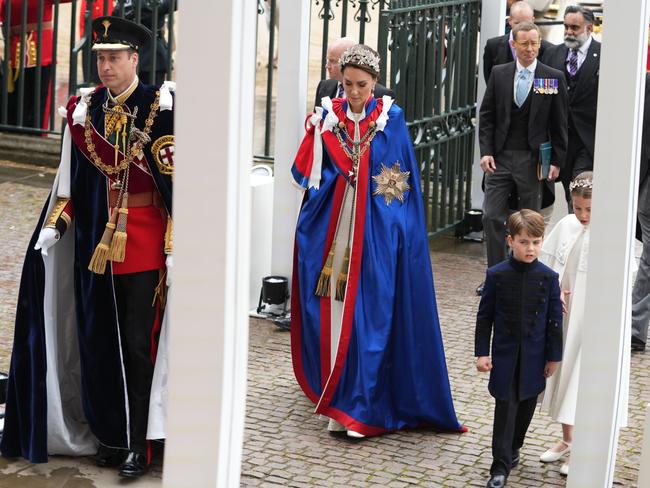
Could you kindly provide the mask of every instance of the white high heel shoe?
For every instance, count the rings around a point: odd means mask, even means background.
[[[571,444],[561,440],[560,442],[565,445],[564,449],[560,451],[556,451],[549,449],[540,456],[540,461],[545,463],[554,462],[560,459],[564,455],[570,452]]]
[[[561,466],[560,470],[560,474],[564,476],[568,476],[569,472],[569,463],[565,463]]]
[[[348,437],[360,439],[361,438],[365,438],[365,435],[362,434],[358,432],[351,430],[347,430],[347,435]]]

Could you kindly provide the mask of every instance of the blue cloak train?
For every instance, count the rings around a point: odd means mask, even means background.
[[[348,133],[353,135],[354,123],[347,115],[347,101],[323,98],[323,108],[307,120],[307,132],[296,157],[292,172],[295,182],[305,190],[295,236],[291,332],[293,365],[297,380],[307,397],[316,404],[316,412],[337,420],[348,429],[370,436],[401,429],[430,426],[445,431],[465,431],[456,418],[450,388],[438,317],[418,169],[402,110],[388,96],[381,99],[370,98],[365,107],[365,117],[359,122],[362,137],[371,128],[376,130],[369,149],[362,155],[355,181],[350,160],[333,131],[344,123]],[[356,188],[347,288],[344,296],[341,329],[334,364],[331,364],[331,297],[319,297],[314,292],[334,239],[345,187],[351,181]]]

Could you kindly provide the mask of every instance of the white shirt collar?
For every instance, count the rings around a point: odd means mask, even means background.
[[[517,57],[516,62],[516,72],[517,76],[523,69],[526,69],[533,74],[534,74],[536,69],[537,63],[537,59],[536,59],[527,67],[525,68],[523,67]]]
[[[579,51],[586,56],[588,50],[592,41],[592,36],[590,35],[589,37],[578,50]]]
[[[348,102],[347,110],[346,114],[349,119],[357,122],[364,119],[366,115],[365,109],[365,105],[362,109],[362,110],[361,114],[355,114],[352,112],[350,104]]]

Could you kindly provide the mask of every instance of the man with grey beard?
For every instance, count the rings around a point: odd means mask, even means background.
[[[542,62],[564,72],[567,81],[569,98],[568,137],[568,146],[565,165],[560,176],[564,187],[570,213],[571,211],[569,184],[572,178],[581,172],[593,169],[594,148],[601,44],[592,37],[594,18],[592,11],[581,6],[571,5],[566,8],[564,15],[564,43],[548,49],[542,58]]]

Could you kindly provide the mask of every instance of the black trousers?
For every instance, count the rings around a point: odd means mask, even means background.
[[[152,343],[158,339],[152,336],[156,317],[156,307],[153,303],[156,287],[159,281],[159,270],[154,270],[137,273],[113,276],[118,315],[129,407],[130,437],[130,450],[147,455],[147,443],[146,438],[150,392],[154,366],[151,356]]]
[[[520,400],[512,397],[507,400],[495,399],[495,407],[492,446],[493,462],[490,470],[490,474],[500,474],[509,475],[514,452],[519,450],[523,445],[526,433],[532,419],[537,403],[537,397]]]

